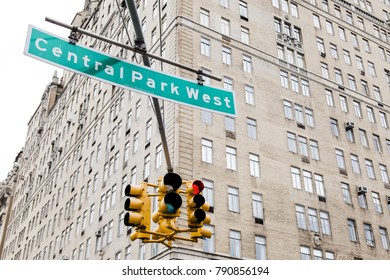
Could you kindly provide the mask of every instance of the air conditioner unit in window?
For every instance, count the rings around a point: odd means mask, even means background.
[[[62,255],[61,258],[61,260],[69,260],[69,256],[65,255]]]
[[[364,194],[367,193],[367,187],[359,186],[358,185],[357,190],[358,195]]]
[[[386,196],[387,204],[390,205],[390,196]]]
[[[95,233],[96,238],[97,237],[101,237],[101,230],[97,230]]]
[[[348,130],[350,130],[354,128],[355,126],[356,125],[352,122],[346,122],[345,124],[345,128]]]
[[[321,57],[325,57],[324,58],[326,57],[326,53],[324,52],[320,52]]]
[[[360,73],[360,74],[364,76],[365,75],[365,71],[361,70]]]

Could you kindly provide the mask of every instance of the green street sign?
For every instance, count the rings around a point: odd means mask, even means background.
[[[199,84],[190,80],[160,72],[153,69],[136,64],[130,63],[117,57],[111,56],[82,45],[72,44],[66,39],[61,38],[29,25],[24,54],[47,63],[117,86],[129,89],[133,89],[157,98],[161,98],[173,102],[187,105],[205,110],[232,116],[236,116],[234,93],[228,90]]]

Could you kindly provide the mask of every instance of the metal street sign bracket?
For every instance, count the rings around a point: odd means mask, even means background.
[[[82,34],[117,46],[134,52],[139,54],[148,56],[149,57],[160,61],[180,68],[188,71],[194,73],[198,74],[200,70],[192,68],[174,61],[169,60],[153,54],[147,52],[145,44],[137,44],[137,42],[135,39],[135,47],[130,46],[122,43],[93,33],[79,27],[67,24],[48,17],[46,16],[45,21],[68,29],[72,31],[76,31],[78,34]],[[209,78],[220,82],[222,79],[221,78],[208,73],[202,71],[203,75]]]

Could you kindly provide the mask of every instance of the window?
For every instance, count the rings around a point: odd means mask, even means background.
[[[317,47],[319,52],[321,53],[325,53],[325,51],[324,42],[322,38],[317,37]]]
[[[339,29],[339,36],[341,40],[346,41],[346,36],[345,29],[341,27],[337,28]]]
[[[213,160],[213,142],[207,139],[202,139],[202,160],[203,162],[212,164]]]
[[[300,246],[301,260],[309,260],[311,259],[310,248],[305,246]]]
[[[318,196],[325,197],[325,189],[323,176],[318,174],[314,174],[314,178],[316,189],[316,191]]]
[[[214,182],[209,180],[205,180],[207,179],[203,180],[204,185],[204,189],[202,193],[205,198],[205,199],[209,204],[210,206],[214,207]]]
[[[326,79],[329,79],[329,72],[328,65],[324,63],[321,62],[321,65],[322,77]]]
[[[298,18],[299,17],[298,12],[298,5],[294,3],[291,3],[290,7],[291,9],[291,15]]]
[[[372,161],[368,159],[365,159],[365,163],[367,171],[368,177],[372,179],[375,179],[375,175]]]
[[[250,175],[254,177],[260,177],[260,160],[258,155],[250,153],[249,155],[250,169]]]
[[[318,220],[317,213],[316,209],[308,208],[308,212],[309,230],[310,230],[314,232],[319,232]]]
[[[382,246],[384,250],[389,250],[389,238],[387,229],[382,227],[379,227],[379,231],[381,239]]]
[[[252,139],[257,139],[257,123],[255,119],[247,118],[247,125],[248,137]]]
[[[371,75],[375,77],[376,75],[375,67],[373,63],[369,61],[367,63],[369,72],[370,74]]]
[[[293,92],[298,93],[299,93],[299,81],[297,76],[293,75],[291,75],[291,88]]]
[[[227,65],[231,65],[232,63],[231,53],[231,49],[227,47],[223,46],[222,49],[222,62]]]
[[[248,7],[246,2],[240,0],[239,3],[239,7],[240,17],[243,19],[248,19]]]
[[[329,106],[334,107],[333,94],[331,90],[325,89],[325,94],[328,107]]]
[[[291,167],[291,172],[292,178],[293,188],[297,189],[301,189],[301,184],[300,173],[300,169],[295,167]]]
[[[332,22],[328,21],[326,21],[326,25],[327,33],[332,35],[334,34],[333,29],[333,27]]]
[[[249,56],[244,54],[243,57],[243,71],[247,73],[252,73],[252,58]]]
[[[372,196],[374,208],[375,212],[379,213],[383,213],[382,205],[381,204],[379,194],[380,193],[372,192]]]
[[[239,231],[231,230],[230,231],[229,237],[230,243],[230,256],[233,257],[240,258],[241,256],[241,234]]]
[[[388,171],[386,165],[380,164],[379,163],[380,172],[382,180],[385,184],[389,184],[390,182],[389,183],[389,178]]]
[[[313,193],[313,189],[312,176],[311,172],[304,170],[303,171],[303,181],[305,189],[305,191],[310,192],[308,193]]]
[[[326,235],[331,235],[331,229],[330,224],[329,213],[324,211],[320,211],[320,217],[321,223],[322,233]]]
[[[381,124],[383,128],[388,128],[388,124],[386,114],[382,112],[379,112],[379,116]]]
[[[313,249],[313,260],[322,260],[323,258],[323,254],[322,250],[318,249]]]
[[[357,48],[358,50],[359,46],[358,39],[356,34],[352,33],[351,32],[352,44],[356,50]]]
[[[264,218],[263,211],[263,202],[262,195],[258,193],[252,193],[252,201],[253,213],[253,217],[257,218],[262,219]]]
[[[210,16],[209,11],[202,8],[200,10],[200,24],[204,26],[209,27],[209,18]]]
[[[314,140],[309,140],[310,146],[310,153],[313,160],[318,160],[320,159],[319,155],[319,151],[318,142]]]
[[[286,0],[281,0],[281,8],[283,12],[289,13],[288,1]]]
[[[374,92],[374,97],[378,102],[382,102],[382,98],[381,93],[379,87],[375,86],[373,86]]]
[[[344,154],[342,150],[336,149],[336,157],[338,168],[344,170],[346,169],[345,163]]]
[[[295,118],[293,118],[293,114],[292,103],[290,101],[284,100],[284,112],[285,118],[292,120]]]
[[[367,209],[367,200],[365,192],[358,194],[358,199],[359,207],[363,209]]]
[[[348,74],[349,88],[352,90],[356,91],[356,84],[355,77],[352,75]]]
[[[152,134],[152,119],[149,119],[146,124],[146,134],[145,141],[148,142],[151,140]]]
[[[357,236],[357,232],[356,221],[351,219],[347,219],[348,223],[349,235],[350,241],[355,242],[357,242],[358,241]]]
[[[208,111],[203,111],[202,109],[201,114],[201,119],[202,123],[203,123],[207,125],[211,125],[212,123],[212,113]]]
[[[246,85],[245,86],[244,90],[245,92],[245,99],[246,103],[250,105],[254,105],[254,88],[252,86]]]
[[[375,120],[373,108],[369,107],[367,107],[367,111],[368,119],[371,123],[375,123]]]
[[[226,149],[226,155],[227,165],[227,169],[233,170],[237,170],[236,159],[236,148],[231,147],[227,146]]]
[[[295,117],[298,124],[302,124],[302,125],[304,124],[303,109],[301,105],[295,104]]]
[[[238,188],[228,186],[228,207],[229,211],[236,212],[238,213],[239,211],[239,192]]]
[[[330,44],[331,54],[332,58],[337,59],[338,59],[338,55],[337,46],[333,44]]]
[[[367,245],[371,246],[375,246],[375,244],[373,232],[371,224],[364,223],[364,228],[366,240]]]
[[[358,17],[358,28],[362,30],[366,29],[364,27],[364,20],[362,18]]]
[[[249,36],[249,29],[245,27],[242,26],[241,29],[241,42],[245,44],[249,44],[250,43]]]
[[[201,38],[201,54],[202,54],[209,57],[210,55],[210,39],[202,37]]]
[[[295,153],[297,153],[297,148],[296,135],[294,133],[288,132],[287,131],[288,147],[289,151]]]
[[[301,83],[302,93],[303,95],[309,97],[310,95],[309,82],[307,80],[301,79]]]
[[[359,129],[359,136],[361,144],[363,147],[368,148],[368,144],[366,131],[361,129]]]
[[[336,83],[340,84],[338,85],[343,85],[343,80],[342,73],[340,69],[335,68],[335,75]]]
[[[342,193],[343,201],[347,204],[352,205],[352,200],[351,196],[350,189],[349,185],[345,183],[341,183]]]
[[[360,166],[359,162],[358,157],[357,155],[351,154],[351,159],[352,169],[355,174],[359,174],[361,173],[360,168]]]
[[[158,169],[162,166],[162,146],[161,144],[156,147],[155,160],[155,168]]]
[[[348,112],[347,100],[345,96],[340,95],[340,106],[342,111],[346,113]]]
[[[225,127],[226,131],[235,132],[235,120],[234,118],[229,116],[225,116]]]
[[[339,132],[338,121],[336,119],[332,119],[331,117],[330,121],[331,131],[333,135],[333,136],[338,137],[339,137]]]
[[[362,114],[360,102],[356,101],[353,101],[353,106],[355,114],[355,116],[361,119],[362,118]]]
[[[280,73],[281,86],[284,88],[288,89],[289,88],[288,73],[284,71],[281,70]]]
[[[256,235],[255,238],[255,255],[256,255],[255,259],[258,260],[265,260],[267,259],[266,252],[266,241],[265,237]]]
[[[308,157],[308,151],[307,138],[300,136],[298,136],[299,150],[302,156]]]
[[[320,25],[320,20],[318,15],[313,14],[313,24],[315,28],[321,28]]]
[[[305,210],[304,206],[298,205],[296,205],[296,211],[297,225],[299,229],[303,229],[305,230],[307,229],[306,222],[305,214]]]
[[[215,227],[212,225],[204,225],[204,229],[205,228],[211,231],[212,235],[211,234],[211,238],[207,238],[203,239],[203,250],[204,252],[213,253],[215,252]]]
[[[221,18],[221,33],[226,36],[230,36],[230,21],[224,18]]]
[[[225,8],[228,9],[229,7],[229,0],[220,0],[220,5]]]
[[[377,152],[382,153],[382,148],[380,140],[380,137],[377,135],[373,134],[373,141],[374,147]]]
[[[144,174],[143,178],[146,179],[149,177],[150,173],[150,154],[148,154],[144,159]]]

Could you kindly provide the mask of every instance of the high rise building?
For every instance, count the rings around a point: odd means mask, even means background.
[[[213,208],[211,224],[206,227],[212,231],[212,238],[193,243],[178,240],[171,250],[160,244],[145,244],[129,240],[130,229],[124,226],[124,186],[144,181],[155,182],[167,172],[156,119],[148,96],[66,71],[61,79],[56,73],[44,93],[40,104],[29,122],[26,143],[1,191],[2,226],[1,259],[318,259],[389,259],[390,187],[388,170],[390,163],[389,105],[390,59],[389,33],[390,25],[388,12],[390,1],[342,0],[309,0],[305,1],[281,0],[197,0],[139,0],[137,6],[148,50],[162,57],[220,77],[222,82],[205,78],[205,84],[234,90],[238,117],[226,116],[165,101],[159,101],[163,113],[170,157],[175,171],[185,179],[200,179],[206,184],[204,195]],[[128,44],[133,44],[134,32],[124,0],[87,1],[83,11],[75,16],[72,23],[95,33]],[[137,63],[142,61],[139,55],[83,35],[78,42],[106,53]],[[152,59],[152,68],[196,81],[196,75],[185,70]]]

